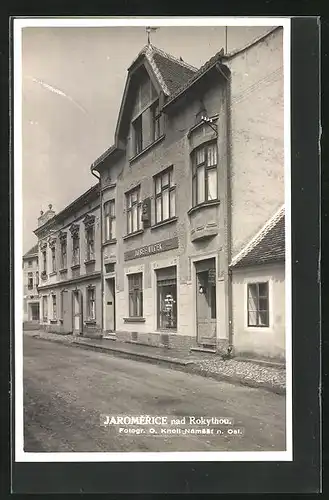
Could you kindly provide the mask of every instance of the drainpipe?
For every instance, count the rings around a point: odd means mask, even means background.
[[[231,169],[232,165],[231,154],[231,74],[227,75],[225,74],[219,63],[215,67],[226,80],[225,91],[225,103],[226,125],[225,129],[226,141],[226,208],[225,206],[226,214],[226,220],[227,226],[225,248],[226,246],[226,268],[227,284],[226,288],[227,292],[227,311],[228,331],[229,353],[231,353],[233,346],[233,326],[232,321],[233,317],[232,308],[232,272],[229,267],[231,260],[232,231],[231,210],[232,210],[231,203],[232,199],[231,186]]]
[[[94,171],[91,167],[91,172],[94,177],[98,180],[100,189],[100,251],[101,279],[101,323],[102,335],[104,331],[104,293],[103,270],[103,201],[102,203],[103,195],[102,190],[101,175],[97,176]]]

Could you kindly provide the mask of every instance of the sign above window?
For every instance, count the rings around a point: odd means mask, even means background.
[[[125,252],[124,257],[124,261],[140,258],[170,250],[178,248],[179,244],[178,237],[173,238],[169,239],[153,244],[144,246],[137,249]]]

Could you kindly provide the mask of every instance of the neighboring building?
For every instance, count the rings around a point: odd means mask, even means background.
[[[38,267],[38,244],[35,244],[23,257],[23,319],[24,327],[31,325],[38,324],[40,319],[39,310],[39,299],[38,284],[39,280]]]
[[[39,240],[39,256],[40,280],[39,291],[41,298],[40,322],[43,328],[49,331],[61,333],[71,333],[91,336],[99,334],[101,327],[101,313],[100,244],[100,221],[99,188],[96,184],[56,215],[49,205],[49,210],[38,219],[38,228],[34,231]]]
[[[282,207],[267,223],[261,230],[241,251],[232,261],[230,268],[232,272],[233,336],[235,349],[241,353],[254,353],[258,355],[276,358],[283,358],[285,354],[285,225],[284,208]]]
[[[233,344],[236,351],[249,351],[277,355],[282,349],[272,348],[273,338],[268,336],[268,348],[263,350],[264,340],[248,331],[249,340],[243,341],[244,332],[234,316],[245,307],[231,281],[230,263],[284,203],[283,94],[283,28],[276,28],[243,49],[227,55],[220,51],[198,70],[149,44],[140,53],[129,69],[115,134],[115,144],[93,163],[91,170],[100,173],[102,216],[103,333],[114,332],[117,339],[185,349],[196,347],[222,350]],[[284,330],[284,314],[281,310],[272,317],[280,316]]]

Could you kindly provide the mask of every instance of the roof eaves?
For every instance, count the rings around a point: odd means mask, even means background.
[[[231,261],[229,267],[234,267],[254,249],[265,237],[269,232],[279,221],[283,217],[285,212],[283,204],[279,209],[274,215],[261,229],[248,243]]]
[[[96,159],[91,165],[90,169],[91,171],[95,170],[98,165],[100,164],[108,157],[116,151],[119,149],[115,146],[117,145],[113,145],[109,148]]]

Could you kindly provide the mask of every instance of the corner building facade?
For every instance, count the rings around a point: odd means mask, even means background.
[[[283,120],[282,29],[276,29],[231,56],[219,52],[198,70],[150,45],[143,49],[129,69],[115,135],[115,144],[91,166],[92,171],[98,171],[100,176],[103,230],[102,253],[104,334],[111,332],[120,340],[187,349],[192,347],[209,348],[221,351],[234,344],[232,322],[232,300],[230,262],[284,202],[283,161]],[[110,233],[114,222],[116,235]]]

